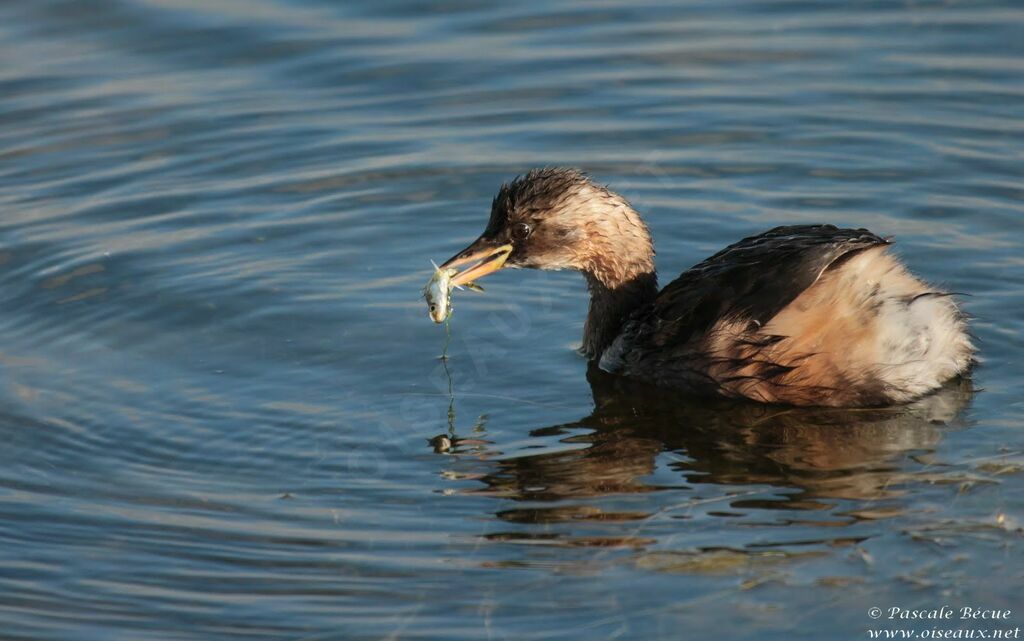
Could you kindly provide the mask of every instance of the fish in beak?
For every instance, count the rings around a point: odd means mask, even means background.
[[[450,278],[458,272],[455,268],[441,269],[431,261],[435,269],[434,274],[423,290],[423,295],[428,305],[428,312],[431,319],[436,323],[442,323],[446,321],[451,313],[452,309],[450,301],[450,295],[452,288]]]
[[[470,266],[451,277],[451,286],[463,286],[498,270],[504,266],[513,249],[512,244],[501,244],[481,237],[475,241],[468,247],[451,258],[440,266],[441,270],[453,269],[468,265]]]

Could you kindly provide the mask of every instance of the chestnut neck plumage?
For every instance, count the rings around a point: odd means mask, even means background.
[[[595,361],[620,333],[631,314],[655,299],[658,290],[654,259],[655,253],[649,232],[639,215],[623,200],[610,193],[615,203],[615,215],[597,219],[601,222],[587,233],[588,245],[581,270],[586,278],[591,298],[580,351],[589,358]]]

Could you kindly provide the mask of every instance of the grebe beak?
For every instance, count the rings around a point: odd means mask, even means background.
[[[464,265],[473,265],[467,269],[456,274],[450,281],[454,286],[460,286],[485,276],[502,268],[513,249],[512,244],[500,244],[480,237],[468,247],[451,258],[439,267],[445,269],[457,267]]]

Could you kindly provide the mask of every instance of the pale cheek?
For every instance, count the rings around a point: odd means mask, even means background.
[[[557,253],[551,253],[537,258],[534,267],[547,270],[555,270],[580,269],[576,263],[575,256],[566,252],[561,252]]]

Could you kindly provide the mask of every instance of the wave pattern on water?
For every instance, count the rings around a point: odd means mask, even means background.
[[[0,625],[8,638],[169,639],[553,638],[675,638],[679,630],[718,637],[780,639],[820,628],[861,632],[867,606],[904,601],[908,584],[930,605],[949,591],[991,607],[1008,606],[1020,569],[1011,563],[1021,532],[1020,362],[1024,362],[1023,164],[1024,11],[1012,2],[696,2],[446,3],[133,0],[94,4],[51,0],[0,6],[0,169],[0,435]],[[924,277],[962,293],[984,356],[973,385],[963,381],[912,407],[862,413],[802,411],[697,403],[617,387],[573,354],[586,304],[583,283],[571,273],[498,273],[482,296],[458,296],[447,369],[439,360],[445,334],[427,320],[419,291],[431,268],[478,233],[497,185],[532,166],[579,165],[629,198],[651,222],[664,281],[728,242],[778,223],[814,221],[865,227],[898,237],[900,254]]]

